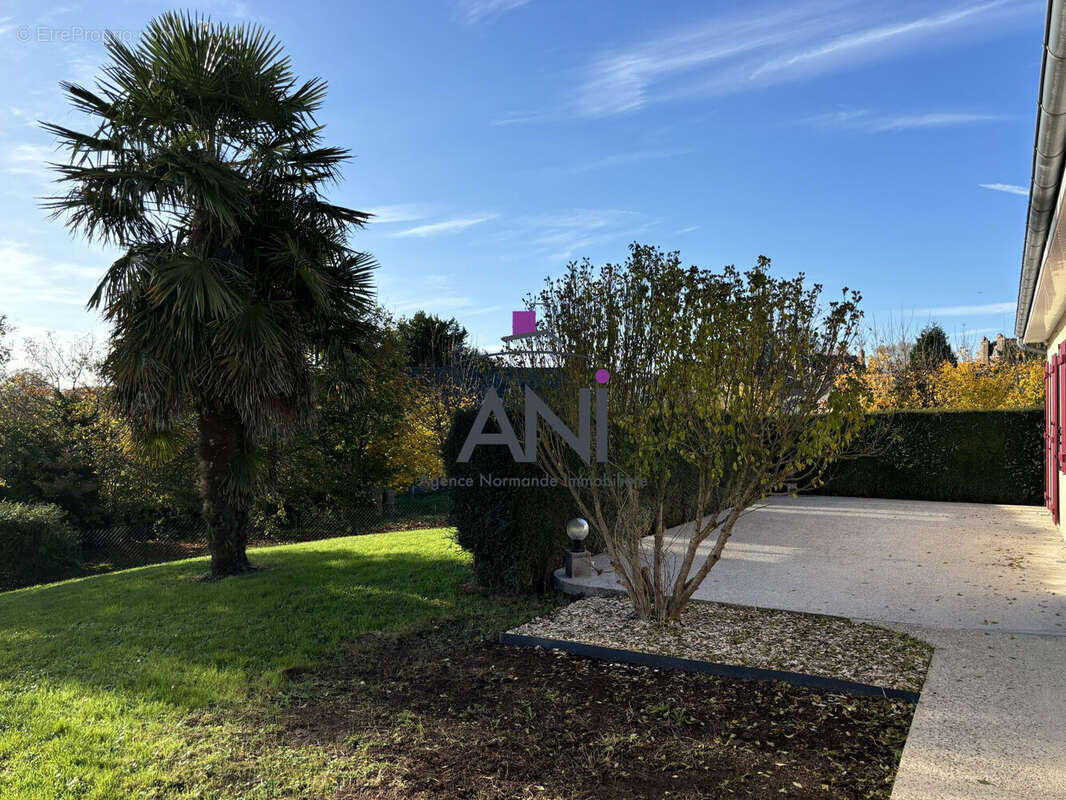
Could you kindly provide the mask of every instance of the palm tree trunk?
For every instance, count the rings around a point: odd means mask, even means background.
[[[246,437],[239,414],[233,408],[219,408],[210,403],[201,408],[199,422],[199,453],[201,476],[200,486],[203,503],[203,517],[208,527],[208,540],[211,557],[211,575],[217,578],[238,574],[252,570],[246,554],[248,534],[248,510],[242,494],[233,486],[234,470],[237,461],[245,452]]]

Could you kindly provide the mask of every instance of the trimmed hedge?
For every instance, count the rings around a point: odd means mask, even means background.
[[[472,554],[475,577],[481,586],[504,593],[545,592],[552,588],[554,571],[561,566],[569,541],[565,533],[565,523],[580,514],[567,488],[535,485],[546,478],[536,464],[516,464],[505,446],[482,446],[475,448],[468,463],[456,463],[457,456],[476,416],[477,409],[458,412],[454,420],[445,447],[445,461],[448,466],[452,519],[457,527],[457,544]],[[489,479],[526,481],[527,486],[483,485]],[[591,532],[586,544],[594,553],[603,550],[602,545]]]
[[[870,414],[872,423],[859,448],[875,454],[835,464],[818,494],[901,499],[1037,505],[1044,504],[1043,409],[1009,410],[930,410],[903,410]]]
[[[455,418],[445,448],[453,521],[457,529],[457,543],[473,555],[475,576],[480,585],[502,593],[547,592],[553,587],[553,572],[562,566],[569,541],[565,533],[566,521],[581,515],[567,487],[539,485],[548,479],[536,464],[516,464],[505,445],[476,447],[468,464],[457,464],[456,458],[477,414],[477,409],[459,411]],[[663,523],[668,527],[686,522],[694,516],[696,485],[695,468],[679,460],[673,469],[673,477],[667,489]],[[602,539],[593,529],[585,543],[586,548],[597,554],[606,548]],[[504,481],[524,481],[529,485],[484,485],[488,477]],[[492,430],[494,421],[490,420],[487,430]]]
[[[66,513],[56,505],[0,502],[0,591],[73,577],[81,573],[81,548],[79,534],[66,520]]]

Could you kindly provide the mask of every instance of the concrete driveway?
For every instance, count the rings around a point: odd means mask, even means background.
[[[911,728],[892,795],[897,800],[1016,798],[1059,800],[1066,797],[1066,545],[1043,508],[826,497],[772,498],[740,521],[722,557],[695,596],[700,599],[843,616],[875,622],[911,633],[935,645],[934,657]],[[567,590],[582,593],[618,591],[620,587],[604,556],[595,559],[603,574],[571,582]],[[684,525],[670,532],[674,551],[683,549],[688,528]]]

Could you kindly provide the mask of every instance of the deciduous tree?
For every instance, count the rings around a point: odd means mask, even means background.
[[[549,474],[567,485],[588,519],[606,541],[611,564],[641,617],[673,622],[721,556],[737,522],[752,505],[789,482],[802,487],[818,481],[827,463],[848,448],[862,421],[861,399],[854,381],[839,382],[859,326],[858,294],[845,290],[840,298],[823,306],[820,286],[771,276],[769,259],[762,258],[746,273],[729,266],[717,272],[683,265],[678,254],[633,244],[627,263],[594,269],[588,262],[570,265],[564,277],[550,281],[530,302],[542,310],[545,341],[526,346],[527,360],[544,368],[538,390],[574,432],[582,430],[584,390],[596,389],[596,370],[609,370],[609,457],[601,464],[599,448],[586,464],[552,426],[538,425],[538,460]],[[666,532],[666,490],[671,474],[684,468],[691,472],[692,524],[680,534]]]

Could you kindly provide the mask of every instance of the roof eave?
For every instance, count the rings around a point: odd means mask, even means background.
[[[1026,231],[1016,315],[1015,334],[1026,342],[1033,302],[1062,185],[1064,163],[1066,163],[1066,18],[1061,0],[1049,0],[1045,32]]]

